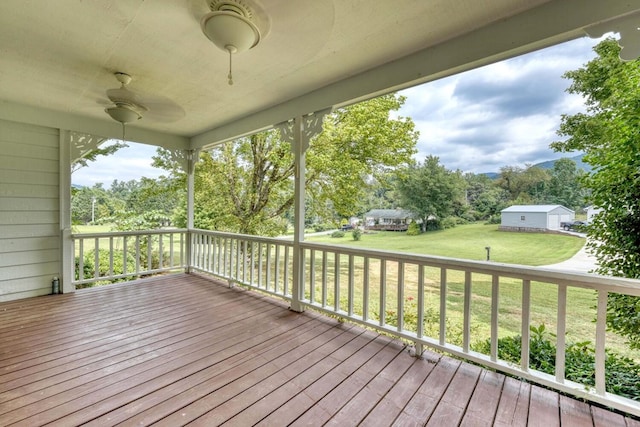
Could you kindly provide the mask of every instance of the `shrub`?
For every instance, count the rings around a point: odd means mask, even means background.
[[[362,235],[362,231],[360,229],[356,228],[352,230],[352,237],[354,241],[358,241],[360,240]]]
[[[445,218],[440,222],[441,228],[446,229],[453,228],[456,226],[457,222],[456,218],[454,217],[449,217]]]
[[[406,235],[411,236],[415,236],[421,234],[420,226],[415,222],[411,222],[408,227],[407,232],[406,230]]]
[[[91,249],[84,254],[83,265],[83,276],[85,279],[94,277],[95,273],[95,250]],[[105,276],[109,274],[110,258],[110,252],[106,249],[99,249],[99,257],[98,276]],[[113,275],[124,274],[124,257],[122,251],[114,251],[113,256]],[[133,254],[128,252],[126,265],[127,267],[127,273],[135,272],[136,266],[136,261]],[[75,257],[75,278],[79,280],[79,257]],[[110,280],[109,283],[114,283],[129,280],[125,278]],[[79,287],[86,287],[92,285],[82,285]]]
[[[313,224],[312,227],[315,232],[319,232],[335,229],[335,226],[334,226],[330,224],[325,224],[315,223],[317,224]]]
[[[620,355],[607,349],[605,363],[605,379],[607,391],[635,400],[640,400],[640,366],[634,360]],[[591,342],[586,341],[578,343],[571,343],[567,345],[565,353],[565,375],[566,379],[589,386],[595,386],[595,351]],[[544,324],[537,327],[531,326],[530,351],[530,367],[551,375],[555,375],[555,359],[556,345],[548,339]],[[498,339],[498,358],[516,364],[520,364],[521,337],[520,335]],[[490,339],[475,345],[474,349],[485,354],[490,354]]]
[[[340,238],[344,237],[345,233],[339,230],[337,230],[333,232],[330,237],[335,238]]]

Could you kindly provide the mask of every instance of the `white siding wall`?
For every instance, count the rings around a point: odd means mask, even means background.
[[[508,227],[518,227],[540,229],[545,229],[547,226],[547,220],[546,213],[540,212],[502,212],[501,217],[501,226]],[[524,216],[524,221],[520,218]]]
[[[59,246],[59,130],[31,125],[0,120],[0,301],[3,301],[50,293],[52,277],[59,276],[60,251]]]

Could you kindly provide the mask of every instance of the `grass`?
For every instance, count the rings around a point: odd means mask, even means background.
[[[363,234],[360,241],[354,241],[348,231],[343,238],[332,238],[328,235],[308,237],[308,241],[332,244],[343,244],[356,247],[423,254],[475,260],[486,260],[486,247],[490,247],[490,260],[497,262],[537,266],[557,263],[569,259],[579,251],[585,243],[584,239],[569,235],[538,233],[523,233],[499,231],[497,225],[486,225],[478,223],[457,226],[451,229],[429,232],[416,236],[408,236],[403,232],[380,232]]]
[[[308,237],[307,241],[364,248],[477,260],[486,260],[486,246],[491,247],[491,260],[496,262],[537,266],[559,263],[573,257],[584,245],[585,239],[573,236],[559,234],[506,232],[498,231],[498,225],[468,224],[446,230],[424,233],[418,236],[408,236],[404,233],[392,232],[378,232],[363,235],[361,241],[354,241],[349,232],[342,238],[332,238],[328,235]],[[595,315],[596,291],[569,287],[568,292],[566,338],[568,342],[595,341]],[[522,282],[514,279],[500,278],[499,337],[512,336],[521,333]],[[471,311],[473,341],[478,342],[490,337],[491,303],[491,276],[473,274]],[[552,284],[531,282],[531,326],[545,324],[548,330],[555,330],[557,322],[557,286]],[[447,274],[447,339],[450,343],[460,338],[463,318],[462,313],[463,302],[464,272],[449,270]],[[427,268],[425,296],[426,330],[437,338],[440,291],[439,270]],[[404,276],[405,318],[413,316],[417,294],[417,272],[406,271]],[[632,358],[639,359],[637,352],[630,351],[623,338],[609,331],[606,346]],[[387,304],[384,310],[387,317],[392,319],[395,314],[397,283],[392,283],[387,290]],[[369,304],[379,314],[379,292],[376,286],[371,286]],[[347,260],[341,260],[340,284],[346,284],[348,267]],[[362,292],[356,289],[354,307],[362,307]],[[370,281],[374,285],[380,279],[373,272]],[[346,296],[347,288],[343,287],[341,294]],[[376,272],[378,267],[372,267],[371,271]]]

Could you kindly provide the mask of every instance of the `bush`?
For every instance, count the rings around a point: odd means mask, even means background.
[[[454,217],[447,217],[442,220],[440,224],[441,226],[441,228],[446,229],[453,228],[455,227],[457,223],[457,219]]]
[[[88,250],[84,255],[83,264],[83,277],[86,279],[95,277],[95,250]],[[109,274],[110,258],[110,252],[106,249],[99,249],[99,257],[98,276],[105,276]],[[113,274],[116,275],[124,274],[124,259],[122,251],[114,251],[113,256]],[[136,261],[133,254],[128,253],[126,265],[127,267],[127,273],[131,273],[135,272],[136,266]],[[79,280],[79,257],[75,257],[75,279]],[[126,278],[110,280],[109,283],[114,283],[129,280]],[[79,287],[86,287],[92,285],[82,285]]]
[[[634,360],[620,355],[607,349],[605,363],[605,379],[607,391],[635,400],[640,400],[640,366]],[[566,379],[589,386],[595,386],[595,351],[591,342],[585,342],[567,344],[565,355],[565,375]],[[530,367],[551,375],[555,375],[555,359],[556,345],[548,339],[544,324],[537,327],[531,326],[530,353]],[[516,364],[520,364],[521,337],[520,335],[498,339],[498,358]],[[485,354],[490,354],[490,339],[475,345],[474,349]]]
[[[411,236],[415,236],[421,234],[420,226],[415,222],[411,222],[408,227],[407,232],[406,230],[406,235]]]
[[[343,231],[337,230],[333,232],[330,237],[335,238],[343,238],[345,234]]]
[[[312,227],[315,232],[319,232],[335,229],[335,226],[334,226],[330,224],[320,224],[316,223],[318,224],[313,224]]]
[[[354,241],[358,241],[360,240],[362,235],[362,231],[360,229],[356,228],[354,230],[353,228],[352,234],[351,232]]]

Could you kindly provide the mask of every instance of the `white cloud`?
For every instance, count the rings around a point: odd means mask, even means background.
[[[534,163],[563,157],[549,148],[550,143],[559,139],[556,132],[560,124],[561,114],[573,114],[584,109],[584,102],[579,96],[566,93],[570,81],[561,77],[565,72],[579,68],[594,56],[592,48],[599,40],[583,38],[546,49],[402,91],[408,99],[398,115],[412,118],[420,134],[417,159],[421,161],[428,155],[436,155],[447,168],[479,173],[484,172],[497,172],[502,165],[523,166],[527,163]]]
[[[137,180],[143,177],[152,178],[156,178],[162,175],[167,175],[167,171],[155,168],[151,166],[152,158],[156,153],[156,147],[148,145],[128,142],[129,147],[123,148],[114,154],[109,156],[101,156],[94,162],[89,163],[87,167],[82,168],[76,171],[72,175],[72,183],[78,185],[87,186],[91,187],[97,183],[103,183],[105,187],[109,187],[114,180],[122,181]]]

